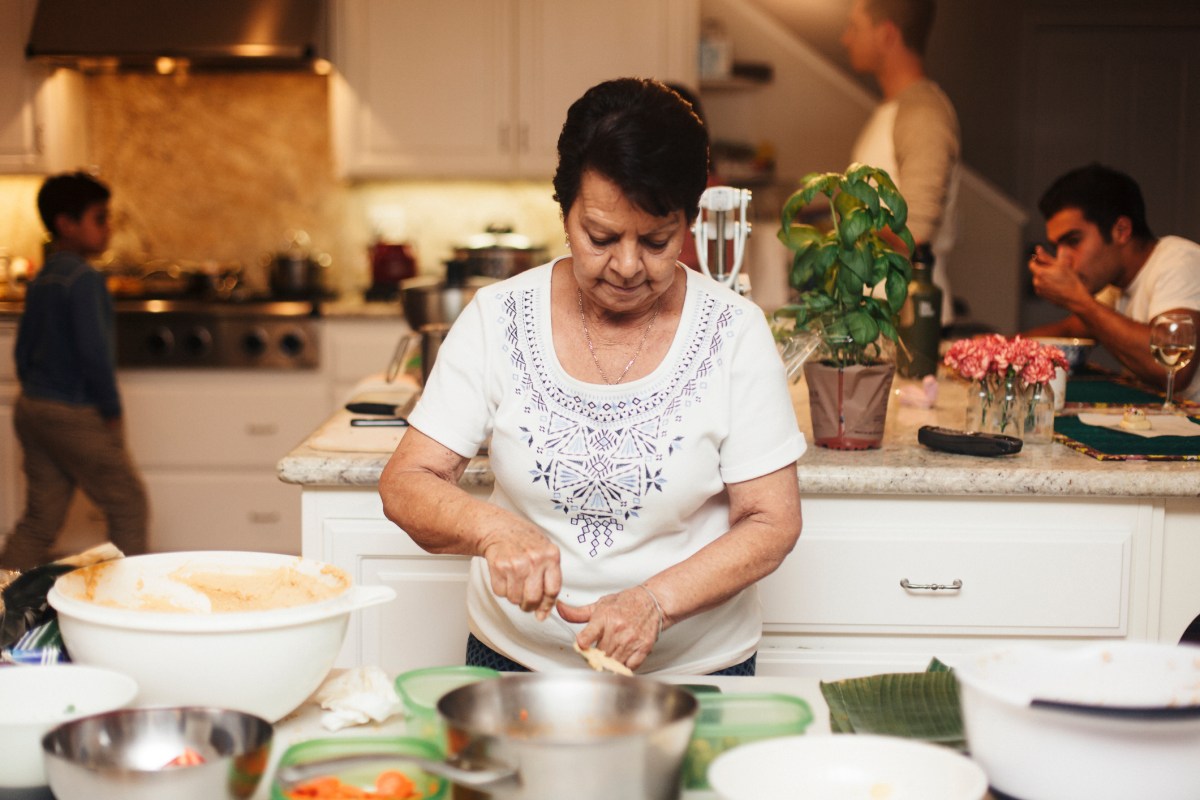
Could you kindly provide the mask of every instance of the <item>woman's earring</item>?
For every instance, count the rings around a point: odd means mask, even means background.
[[[565,234],[565,244],[569,249],[571,245],[570,241],[569,234]]]

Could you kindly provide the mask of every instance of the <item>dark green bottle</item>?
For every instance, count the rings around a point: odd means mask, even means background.
[[[898,331],[905,348],[897,348],[897,365],[900,376],[908,378],[920,378],[926,375],[936,375],[941,331],[942,290],[931,281],[934,258],[930,247],[926,242],[917,246],[912,257],[912,276],[908,289],[908,296],[900,312]]]

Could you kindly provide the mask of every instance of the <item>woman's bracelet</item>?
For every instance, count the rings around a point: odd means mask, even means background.
[[[660,638],[663,631],[665,615],[661,606],[654,593],[644,584],[639,584],[638,586],[647,592],[653,603],[658,615],[658,638]]]

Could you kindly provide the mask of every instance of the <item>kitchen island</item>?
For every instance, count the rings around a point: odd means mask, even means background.
[[[922,669],[932,655],[948,656],[1012,640],[1144,639],[1174,641],[1200,609],[1200,583],[1192,576],[1200,560],[1200,465],[1187,462],[1102,462],[1059,444],[1028,446],[1016,455],[993,459],[937,453],[917,444],[916,430],[923,425],[963,428],[966,384],[943,378],[935,408],[908,407],[893,395],[882,449],[846,453],[812,446],[796,465],[803,500],[804,530],[796,550],[762,585],[765,626],[759,661],[759,674],[839,677],[899,669]],[[383,516],[375,485],[388,456],[387,446],[354,452],[317,449],[310,438],[278,462],[279,478],[302,486],[302,548],[305,555],[339,564],[360,581],[394,584],[400,595],[396,603],[367,612],[352,627],[340,664],[379,663],[394,671],[460,659],[466,629],[463,596],[467,559],[426,554]],[[465,489],[485,498],[492,482],[486,456],[474,458],[461,482]],[[793,385],[794,410],[806,435],[811,431],[805,385]],[[348,423],[340,410],[321,430]],[[423,653],[405,645],[421,641]]]

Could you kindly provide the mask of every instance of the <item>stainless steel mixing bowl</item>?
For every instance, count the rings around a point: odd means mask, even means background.
[[[41,741],[50,788],[58,800],[240,800],[253,795],[265,771],[273,735],[272,725],[260,717],[238,711],[201,707],[164,707],[122,710],[72,720],[51,730]],[[201,757],[203,764],[171,766],[171,762],[189,750]]]

